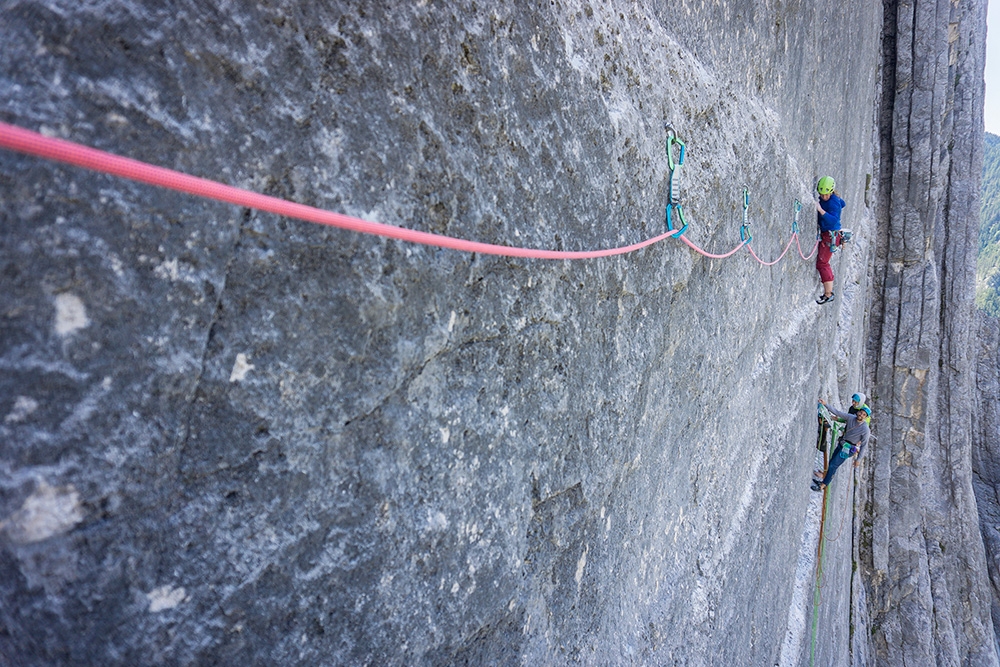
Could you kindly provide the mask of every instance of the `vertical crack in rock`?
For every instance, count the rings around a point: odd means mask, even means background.
[[[397,382],[383,393],[372,399],[371,405],[365,407],[363,412],[350,414],[344,420],[343,425],[347,426],[367,419],[419,378],[428,367],[440,359],[456,352],[466,350],[476,345],[495,343],[499,336],[480,336],[440,347],[433,350],[430,355],[423,359],[415,366],[407,370],[399,376]]]
[[[871,649],[877,664],[999,664],[986,590],[986,562],[976,514],[970,467],[974,372],[968,351],[972,343],[972,273],[978,225],[978,179],[982,158],[982,81],[984,10],[974,3],[918,2],[885,2],[881,131],[881,203],[879,207],[875,309],[868,351],[874,352],[876,421],[879,431],[863,493],[865,513],[862,541],[870,540],[870,553],[861,564],[872,625]]]
[[[80,240],[60,241],[56,255],[33,230],[62,218],[138,252],[121,255],[127,295],[97,277],[85,303],[94,326],[76,330],[59,363],[110,378],[106,418],[32,441],[40,423],[64,423],[62,378],[20,365],[1,378],[3,466],[19,476],[54,461],[71,469],[80,498],[117,497],[85,530],[60,519],[41,541],[0,542],[0,662],[63,664],[774,664],[786,624],[802,516],[815,497],[808,489],[815,392],[859,377],[860,320],[846,305],[855,285],[867,290],[866,253],[877,247],[873,399],[882,421],[865,502],[871,560],[860,568],[869,586],[852,599],[879,614],[870,664],[970,655],[980,609],[957,610],[975,584],[952,573],[968,544],[948,531],[960,524],[962,431],[934,420],[960,411],[964,381],[942,394],[943,375],[961,371],[960,330],[946,331],[941,280],[959,280],[963,255],[941,266],[942,246],[958,247],[962,231],[933,229],[964,198],[941,175],[960,164],[947,142],[965,131],[947,118],[949,66],[973,84],[966,46],[976,41],[961,2],[886,3],[885,33],[893,48],[883,72],[882,166],[870,164],[882,5],[865,0],[811,3],[482,3],[273,2],[233,4],[222,11],[189,1],[170,11],[151,0],[111,0],[90,4],[21,0],[0,22],[0,89],[16,91],[2,117],[18,124],[85,136],[147,158],[180,149],[185,167],[245,163],[272,194],[328,204],[349,214],[467,237],[528,246],[589,247],[660,231],[666,194],[662,121],[670,121],[688,144],[683,196],[694,240],[724,251],[736,231],[738,183],[752,182],[755,244],[779,251],[791,202],[810,200],[815,175],[837,173],[859,242],[838,259],[843,298],[816,314],[814,267],[792,256],[767,271],[742,260],[707,262],[671,241],[616,259],[563,264],[476,258],[466,282],[456,253],[278,222],[270,239],[250,212],[222,226],[161,210],[121,229],[121,216],[100,216],[103,179],[74,179],[68,199],[46,195],[56,168],[23,169],[0,153],[0,179],[14,195],[0,199],[2,249],[38,246],[30,254],[0,253],[0,338],[27,349],[52,336],[42,285],[79,270]],[[850,637],[872,636],[846,624],[850,544],[831,542],[819,625],[822,656],[843,662]],[[954,636],[927,639],[904,657],[902,629],[928,625]],[[864,207],[868,173],[877,173],[880,212],[877,232]],[[17,513],[30,490],[0,484],[3,517]],[[208,270],[183,295],[173,281],[185,263]],[[157,209],[141,197],[121,211]],[[788,421],[761,415],[776,405]]]
[[[977,440],[972,459],[972,469],[980,527],[986,552],[989,575],[992,591],[992,616],[995,635],[1000,639],[1000,492],[1000,439],[997,435],[1000,431],[1000,320],[978,311],[980,340],[976,378],[979,407],[975,414],[974,432]]]
[[[228,256],[221,286],[218,292],[211,320],[207,325],[200,361],[195,379],[192,383],[190,392],[185,401],[186,414],[183,431],[178,438],[179,465],[186,455],[195,411],[195,405],[201,390],[202,382],[209,359],[212,342],[216,333],[215,329],[221,320],[227,288],[231,272],[239,254],[246,226],[252,218],[252,209],[244,209],[239,227]]]

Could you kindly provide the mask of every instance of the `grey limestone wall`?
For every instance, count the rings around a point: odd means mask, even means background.
[[[1000,501],[997,490],[1000,479],[1000,354],[1000,322],[996,319],[977,312],[980,345],[976,378],[979,403],[974,414],[975,433],[972,454],[972,480],[976,498],[979,520],[985,551],[989,583],[992,590],[991,613],[995,637],[1000,637]]]
[[[863,574],[866,583],[873,663],[997,665],[997,647],[990,615],[991,592],[973,488],[972,449],[975,436],[973,414],[979,406],[975,383],[977,324],[972,303],[982,157],[982,80],[985,6],[972,2],[886,3],[886,62],[884,75],[882,169],[872,331],[875,414],[879,439],[868,471],[865,515],[860,535]]]
[[[743,252],[727,261],[705,259],[674,240],[619,258],[573,262],[504,259],[410,245],[215,204],[0,151],[0,657],[14,664],[775,664],[784,638],[814,459],[814,407],[818,393],[843,401],[862,378],[862,358],[836,354],[861,336],[874,216],[875,122],[881,7],[870,2],[486,3],[227,3],[24,0],[0,3],[0,120],[226,183],[386,223],[487,242],[559,249],[588,249],[635,242],[661,232],[666,191],[663,122],[672,122],[688,145],[681,190],[693,242],[718,253],[739,240],[741,187],[749,186],[754,249],[766,260],[777,256],[789,238],[793,200],[802,199],[805,251],[812,232],[809,205],[816,176],[833,173],[859,244],[836,263],[841,298],[819,310],[815,269],[795,254],[767,269]],[[851,548],[847,541],[831,569],[819,648],[831,665],[850,662]]]

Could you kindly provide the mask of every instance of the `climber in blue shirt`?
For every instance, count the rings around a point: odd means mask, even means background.
[[[817,214],[817,221],[821,234],[816,262],[816,267],[823,285],[824,294],[816,300],[818,304],[824,304],[834,299],[833,285],[834,274],[829,262],[835,246],[832,233],[841,230],[841,212],[845,205],[845,201],[834,192],[835,184],[833,177],[824,176],[817,182],[817,189],[819,196],[819,200],[816,204]]]

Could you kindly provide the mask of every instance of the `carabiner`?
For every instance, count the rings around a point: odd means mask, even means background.
[[[672,235],[676,237],[683,235],[688,226],[684,218],[682,206],[678,203],[668,203],[666,207],[666,224],[668,232],[676,232]],[[673,221],[671,215],[671,210],[672,208],[676,210],[676,214],[681,226],[678,230],[673,225]]]
[[[679,190],[679,171],[684,162],[685,152],[685,144],[677,137],[677,133],[669,123],[664,123],[666,134],[666,151],[668,159],[669,178],[668,183],[668,201],[666,207],[665,216],[667,231],[674,232],[675,237],[683,234],[686,230],[687,226],[680,203]],[[676,216],[679,220],[681,226],[679,229],[675,228],[670,209],[676,209]],[[678,156],[676,162],[674,158],[674,146],[678,146]]]
[[[684,161],[685,151],[686,146],[684,142],[679,139],[676,132],[671,125],[665,123],[665,128],[667,133],[666,144],[666,151],[668,159],[668,167],[672,173],[677,168],[683,165]],[[673,149],[674,145],[678,146],[679,152],[678,158],[676,162],[674,160],[674,153]]]
[[[744,244],[753,239],[749,232],[748,211],[750,199],[747,185],[744,185],[743,190],[743,223],[740,230],[741,239]]]

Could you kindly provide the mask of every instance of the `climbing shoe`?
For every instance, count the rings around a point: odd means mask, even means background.
[[[821,305],[829,302],[834,300],[836,294],[832,293],[828,296],[826,295],[822,295],[816,299],[816,303]]]
[[[814,491],[818,492],[823,490],[821,485],[819,481],[815,481],[811,484],[810,488]]]

